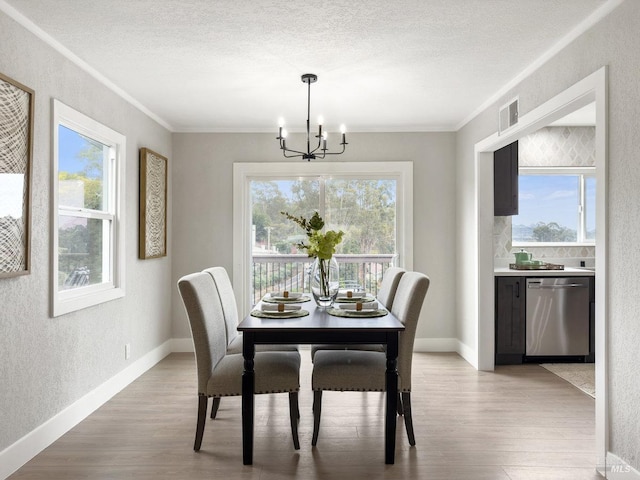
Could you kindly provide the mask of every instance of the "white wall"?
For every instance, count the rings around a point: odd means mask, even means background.
[[[171,338],[170,292],[172,283],[169,258],[141,261],[137,259],[138,237],[138,148],[148,147],[172,159],[170,133],[112,92],[4,14],[0,12],[0,72],[35,90],[35,111],[32,198],[32,235],[31,250],[32,270],[30,275],[0,280],[0,452],[153,349]],[[51,104],[54,97],[126,136],[126,297],[56,318],[50,318],[51,208]],[[124,343],[131,343],[132,355],[128,362],[124,357]]]
[[[573,42],[459,131],[457,137],[457,227],[459,259],[458,266],[458,289],[465,302],[458,311],[457,322],[459,338],[470,348],[475,348],[477,334],[472,302],[466,302],[475,295],[470,277],[474,272],[465,260],[475,238],[473,230],[475,206],[474,185],[474,144],[497,131],[498,107],[519,94],[521,116],[605,65],[609,65],[609,122],[608,163],[609,173],[607,218],[609,222],[608,239],[608,260],[607,311],[609,355],[609,407],[610,425],[609,450],[635,468],[640,468],[640,414],[637,405],[640,395],[640,371],[637,367],[637,347],[640,343],[640,329],[638,325],[640,302],[636,293],[640,285],[636,267],[640,240],[639,196],[640,172],[637,161],[640,156],[640,130],[637,125],[640,114],[640,90],[639,85],[640,57],[637,52],[640,45],[640,2],[627,0],[607,17]]]
[[[455,178],[454,173],[455,151],[455,135],[451,133],[414,133],[349,134],[349,145],[346,152],[334,161],[413,161],[414,168],[414,269],[430,275],[431,283],[417,333],[417,346],[426,344],[419,339],[452,339],[456,337],[454,321],[455,303],[454,281],[455,247]],[[273,134],[174,134],[174,170],[173,235],[174,245],[173,266],[174,286],[179,276],[214,265],[224,266],[232,274],[233,233],[232,202],[232,166],[234,162],[284,162]],[[191,336],[177,289],[173,289],[174,338],[183,338]],[[296,144],[295,134],[289,142]]]

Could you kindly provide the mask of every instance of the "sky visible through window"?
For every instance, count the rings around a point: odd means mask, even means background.
[[[58,169],[60,172],[79,173],[84,169],[85,163],[79,160],[78,154],[92,145],[101,145],[99,142],[91,141],[77,132],[62,125],[59,125],[58,133],[59,163]]]
[[[519,175],[519,213],[516,224],[533,225],[540,221],[547,223],[554,222],[564,226],[575,228],[577,221],[577,210],[579,195],[579,184],[576,176]]]
[[[520,174],[519,179],[519,214],[513,218],[514,240],[526,240],[527,230],[539,223],[556,223],[561,227],[576,231],[579,227],[580,181],[580,175],[532,175]],[[588,178],[585,198],[587,238],[594,238],[588,234],[595,231],[595,182],[594,178]]]

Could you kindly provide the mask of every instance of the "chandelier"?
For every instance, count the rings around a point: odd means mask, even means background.
[[[303,74],[301,77],[302,82],[308,84],[308,93],[306,129],[306,133],[307,139],[306,144],[306,152],[289,148],[286,144],[287,131],[284,128],[284,120],[280,119],[278,137],[276,137],[279,142],[284,157],[289,158],[300,157],[309,161],[313,159],[323,159],[328,155],[338,155],[344,153],[347,144],[346,139],[346,130],[343,124],[340,129],[342,136],[342,140],[340,144],[343,147],[341,151],[332,152],[328,151],[327,144],[327,131],[323,132],[322,123],[322,119],[319,119],[318,134],[314,137],[318,139],[316,147],[311,149],[310,122],[310,95],[311,83],[315,83],[318,77],[314,74]]]

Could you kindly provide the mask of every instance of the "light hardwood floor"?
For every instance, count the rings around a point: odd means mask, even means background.
[[[537,365],[499,367],[495,372],[478,372],[457,355],[418,353],[414,355],[412,405],[417,446],[409,447],[401,418],[398,423],[396,464],[384,465],[383,417],[384,394],[324,392],[320,435],[316,448],[311,447],[312,424],[311,364],[308,350],[302,350],[300,451],[292,449],[287,394],[257,395],[254,466],[242,466],[240,397],[222,399],[217,419],[207,421],[201,452],[193,452],[197,405],[194,356],[190,354],[171,354],[10,477],[10,479],[179,479],[202,478],[271,480],[287,478],[340,480],[413,478],[457,480],[599,479],[595,472],[594,399]]]

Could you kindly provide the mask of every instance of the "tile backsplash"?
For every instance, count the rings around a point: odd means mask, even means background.
[[[519,140],[518,148],[519,166],[593,166],[595,162],[595,127],[546,127]],[[585,261],[586,266],[593,267],[595,259],[595,246],[562,247],[528,247],[524,249],[532,253],[534,259],[544,260],[550,263],[559,263],[569,266],[579,266],[581,261]],[[493,241],[494,251],[494,265],[498,267],[506,267],[515,260],[514,253],[521,248],[512,246],[512,217],[494,217]]]
[[[519,166],[524,167],[541,166],[567,166],[582,167],[595,165],[595,127],[545,127],[519,140],[518,148]]]

